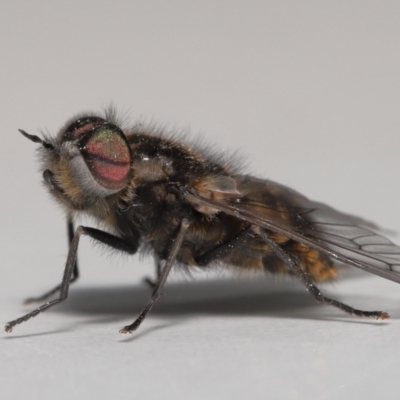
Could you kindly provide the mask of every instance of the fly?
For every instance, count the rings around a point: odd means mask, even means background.
[[[6,332],[67,299],[70,284],[78,278],[77,251],[81,236],[86,235],[114,249],[131,254],[145,250],[153,255],[158,271],[152,294],[145,308],[133,322],[121,329],[120,333],[131,333],[137,329],[160,296],[160,292],[174,265],[205,269],[217,264],[238,269],[250,269],[297,276],[317,302],[333,306],[351,315],[384,319],[389,317],[387,312],[359,310],[323,295],[315,282],[336,278],[337,270],[334,261],[353,266],[400,284],[400,248],[384,237],[363,226],[362,220],[339,212],[328,206],[310,200],[298,193],[277,183],[243,174],[222,157],[213,155],[157,132],[147,132],[142,127],[122,128],[112,109],[101,115],[83,114],[68,121],[55,137],[40,138],[20,130],[25,137],[41,145],[39,150],[43,168],[44,183],[51,195],[67,212],[67,222],[70,245],[61,284],[39,297],[28,299],[28,302],[44,301],[59,292],[59,296],[22,317],[8,323],[5,327]],[[73,220],[83,214],[106,226],[106,231],[80,225],[74,230]]]

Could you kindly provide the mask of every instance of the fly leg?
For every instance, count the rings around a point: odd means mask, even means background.
[[[71,242],[67,258],[63,276],[61,284],[59,285],[60,297],[44,304],[33,311],[15,320],[8,322],[5,326],[5,331],[8,333],[12,332],[14,326],[25,322],[61,302],[67,299],[69,287],[74,271],[79,241],[81,235],[88,235],[90,237],[118,250],[124,251],[130,254],[134,254],[137,250],[138,246],[138,242],[129,242],[123,239],[100,230],[83,226],[79,226],[76,230]]]
[[[389,314],[381,311],[366,311],[355,309],[338,301],[325,297],[314,283],[309,273],[304,270],[299,266],[298,261],[285,251],[264,231],[263,231],[258,227],[254,227],[254,231],[270,246],[272,250],[290,269],[300,280],[309,292],[318,303],[323,303],[337,308],[349,314],[357,316],[374,318],[379,319],[385,319],[389,318]]]
[[[245,228],[236,236],[232,239],[230,239],[223,243],[218,245],[207,252],[197,257],[197,256],[194,257],[197,265],[200,266],[204,266],[214,261],[222,258],[228,255],[231,251],[234,246],[245,238],[250,229],[251,228]],[[142,280],[154,290],[157,282],[153,281],[151,278],[147,277]],[[157,280],[161,273],[162,268],[160,260],[156,260],[156,272]]]
[[[247,237],[249,232],[251,228],[247,227],[238,233],[235,237],[224,242],[218,245],[207,252],[195,258],[195,260],[198,266],[204,266],[212,262],[222,258],[230,254],[233,248],[239,243],[243,241],[243,239]]]
[[[144,309],[133,323],[127,326],[120,330],[120,333],[126,334],[127,333],[131,333],[138,329],[138,328],[145,318],[148,313],[152,308],[155,303],[159,298],[161,293],[161,290],[166,281],[174,263],[183,242],[184,236],[186,232],[190,225],[189,221],[186,219],[182,219],[181,225],[177,234],[174,239],[167,259],[153,291],[150,299]]]
[[[29,298],[24,301],[24,304],[28,304],[36,302],[41,302],[52,296],[54,294],[60,291],[61,287],[61,283],[59,285],[41,295],[41,296]],[[74,228],[73,223],[71,219],[67,219],[67,229],[68,235],[69,245],[70,247],[74,236]],[[74,282],[78,279],[79,275],[79,272],[77,260],[76,258],[75,262],[72,275],[70,282],[70,284]]]
[[[149,277],[146,277],[142,280],[152,289],[154,289],[157,283],[157,281],[154,281],[154,280]],[[160,276],[162,267],[161,266],[161,262],[162,261],[158,260],[156,262],[156,278],[158,281],[159,276]]]

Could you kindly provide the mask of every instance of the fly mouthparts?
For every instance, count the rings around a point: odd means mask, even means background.
[[[47,149],[53,150],[54,148],[55,147],[51,144],[42,140],[38,136],[29,134],[23,130],[22,129],[18,129],[19,132],[24,136],[30,140],[36,143],[40,143],[41,144]]]
[[[54,179],[54,175],[50,170],[46,169],[43,173],[43,178],[46,184],[50,186],[51,188],[56,190],[61,191],[56,183]]]
[[[51,189],[64,194],[64,193],[63,189],[59,186],[54,176],[54,173],[52,172],[48,169],[46,169],[43,173],[43,175],[42,175],[45,182]]]

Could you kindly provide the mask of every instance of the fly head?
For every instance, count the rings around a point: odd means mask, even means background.
[[[49,191],[62,203],[70,208],[80,210],[92,205],[97,201],[120,191],[125,188],[131,177],[131,166],[132,160],[130,147],[122,130],[116,125],[96,116],[85,116],[74,119],[61,129],[56,138],[45,140],[20,130],[23,135],[34,142],[42,144],[40,151],[42,161],[44,182]]]

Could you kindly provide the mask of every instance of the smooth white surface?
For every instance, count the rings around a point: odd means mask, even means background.
[[[27,309],[20,305],[23,298],[42,293],[60,280],[67,248],[62,215],[42,188],[34,153],[35,145],[20,136],[17,127],[36,134],[39,127],[55,133],[65,120],[81,110],[99,110],[113,101],[118,108],[130,112],[131,118],[203,134],[206,140],[223,149],[239,149],[250,162],[248,171],[277,181],[346,212],[359,214],[393,231],[399,230],[400,122],[400,3],[388,1],[277,2],[177,1],[52,2],[2,3],[0,15],[0,119],[2,143],[0,150],[2,178],[0,242],[1,246],[0,319],[4,322],[22,315]],[[316,304],[297,282],[256,277],[234,280],[196,274],[193,281],[175,273],[161,300],[136,335],[121,338],[117,329],[132,321],[150,293],[140,282],[144,275],[153,273],[152,260],[105,255],[83,239],[79,257],[82,275],[65,304],[19,327],[0,340],[1,397],[9,399],[145,398],[150,399],[355,399],[399,399],[398,371],[400,366],[400,287],[394,283],[353,271],[345,273],[340,281],[322,288],[332,296],[356,307],[387,310],[393,318],[385,323],[351,318],[333,309]]]

